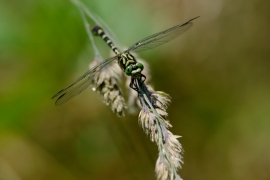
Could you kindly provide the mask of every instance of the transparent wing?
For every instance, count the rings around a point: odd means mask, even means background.
[[[182,34],[191,27],[193,23],[190,21],[194,21],[192,20],[196,19],[200,17],[198,16],[182,24],[177,25],[173,27],[158,33],[154,34],[143,39],[132,45],[129,49],[124,52],[127,52],[132,51],[137,52],[154,48],[172,40],[173,39]]]
[[[79,94],[91,85],[94,75],[95,77],[96,72],[100,71],[103,68],[114,61],[117,57],[117,56],[110,58],[99,64],[93,68],[89,70],[77,80],[73,83],[65,88],[61,90],[52,97],[51,99],[58,97],[58,98],[55,103],[57,106],[62,104],[66,102],[73,97]]]

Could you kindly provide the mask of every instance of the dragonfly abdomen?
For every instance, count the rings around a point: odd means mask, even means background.
[[[117,49],[119,48],[116,48],[110,39],[103,30],[102,28],[96,25],[95,25],[92,30],[94,34],[100,36],[108,45],[113,51],[115,54],[119,55],[120,53],[121,52]]]
[[[134,56],[132,55],[128,52],[120,53],[120,51],[115,47],[113,43],[103,30],[102,28],[96,25],[97,26],[94,26],[92,30],[94,34],[101,37],[115,53],[117,56],[118,63],[121,68],[126,74],[135,78],[137,78],[141,77],[141,71],[143,70],[143,66],[142,64],[137,62]]]

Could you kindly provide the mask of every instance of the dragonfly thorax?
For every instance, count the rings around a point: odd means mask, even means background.
[[[142,63],[136,61],[135,57],[129,53],[125,52],[120,54],[118,59],[118,63],[121,68],[128,76],[132,76],[134,78],[139,78],[141,77],[141,73],[144,67]]]

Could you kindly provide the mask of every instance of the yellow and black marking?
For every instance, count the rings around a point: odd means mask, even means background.
[[[122,53],[118,59],[118,63],[122,70],[125,71],[126,68],[130,65],[135,65],[137,61],[136,60],[131,54],[127,53]]]
[[[94,34],[100,36],[108,45],[113,51],[116,55],[119,55],[120,54],[120,50],[119,52],[118,48],[116,48],[112,42],[107,36],[101,27],[100,27],[96,25],[97,26],[94,26],[92,30]]]
[[[108,45],[118,57],[118,63],[122,70],[125,72],[125,71],[128,66],[132,66],[130,67],[131,71],[131,75],[138,77],[141,71],[136,65],[137,62],[134,56],[133,56],[127,52],[121,53],[120,52],[114,45],[113,43],[105,33],[102,28],[96,25],[97,26],[94,26],[92,30],[94,34],[100,36]]]

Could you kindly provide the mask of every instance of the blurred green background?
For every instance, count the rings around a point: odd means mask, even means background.
[[[168,111],[170,120],[173,125],[172,133],[183,136],[180,140],[185,151],[183,168],[178,172],[183,179],[217,180],[270,180],[270,11],[269,13],[270,1],[260,0],[214,1],[158,0],[136,1],[114,0],[90,0],[85,2],[94,12],[104,19],[123,44],[128,46],[146,36],[183,22],[197,16],[202,16],[194,22],[194,26],[179,38],[167,44],[139,55],[150,63],[152,74],[152,83],[156,89],[169,93],[173,99]],[[1,0],[0,5],[0,119],[0,180],[87,180],[92,179],[105,180],[109,179],[126,180],[155,179],[154,167],[157,156],[157,147],[148,138],[138,124],[138,113],[134,115],[127,114],[125,118],[116,117],[111,111],[90,88],[64,105],[56,107],[50,98],[58,91],[72,82],[85,72],[94,56],[78,10],[70,1],[58,0],[51,1],[43,0],[35,1]],[[107,45],[101,47],[108,50]]]

